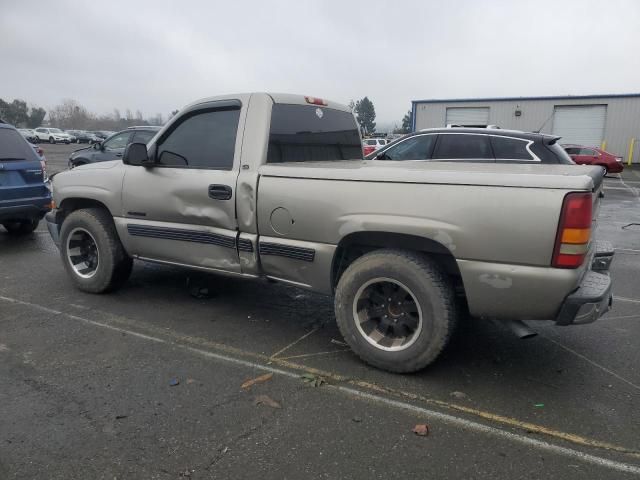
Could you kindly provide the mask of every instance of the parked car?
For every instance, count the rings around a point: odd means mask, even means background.
[[[574,164],[571,159],[557,142],[560,137],[536,133],[508,130],[459,127],[455,128],[427,129],[409,134],[369,155],[364,158],[379,160],[424,160],[487,163],[503,162],[559,164]]]
[[[585,165],[597,165],[603,167],[607,173],[620,173],[624,170],[623,159],[622,157],[618,157],[597,147],[588,147],[577,145],[562,145],[567,153],[576,164]]]
[[[68,135],[70,143],[75,143],[77,142],[77,138],[72,132],[68,130],[63,133],[66,133]]]
[[[75,142],[80,144],[81,143],[86,143],[93,144],[98,142],[102,140],[101,138],[97,137],[94,133],[86,131],[80,130],[70,130],[66,132],[74,135],[76,139]]]
[[[68,144],[72,141],[68,134],[57,128],[40,127],[33,130],[36,134],[40,141],[47,141],[52,144],[59,143],[64,143]]]
[[[109,131],[94,131],[93,134],[100,139],[103,140],[111,136],[117,132]]]
[[[362,140],[363,148],[363,155],[367,155],[385,146],[389,142],[385,139],[379,138],[366,138]]]
[[[363,161],[358,126],[350,108],[326,100],[295,95],[255,93],[208,98],[183,108],[149,143],[130,143],[121,160],[88,165],[54,175],[52,187],[57,209],[47,215],[48,229],[61,251],[62,262],[73,283],[83,291],[98,293],[118,289],[130,275],[134,258],[251,279],[268,279],[335,296],[335,313],[340,330],[355,353],[374,366],[394,372],[415,372],[434,361],[446,345],[464,308],[474,317],[497,319],[526,330],[520,320],[553,320],[559,325],[590,323],[608,311],[612,298],[610,277],[606,274],[614,251],[609,243],[592,241],[603,182],[601,168],[548,163],[536,168],[511,162],[483,164]]]
[[[39,140],[37,136],[33,130],[29,129],[18,129],[19,133],[26,139],[31,143],[35,144],[39,143]]]
[[[40,157],[36,151],[39,147],[31,144],[13,127],[4,123],[0,123],[0,222],[10,234],[18,235],[29,234],[36,229],[40,220],[51,208],[51,194],[45,183],[44,156]]]
[[[129,143],[134,142],[146,143],[159,131],[160,127],[148,126],[141,126],[139,127],[131,127],[115,134],[111,136],[102,142],[96,142],[90,147],[74,151],[70,156],[68,162],[69,168],[73,168],[82,165],[91,163],[107,161],[121,158],[125,148]]]

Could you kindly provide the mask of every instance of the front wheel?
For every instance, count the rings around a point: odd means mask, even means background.
[[[127,254],[117,234],[111,215],[105,209],[95,208],[76,210],[66,218],[62,225],[60,237],[60,252],[64,266],[76,286],[81,290],[92,293],[101,293],[114,290],[121,286],[129,277],[132,269],[133,261]]]
[[[54,144],[56,143],[54,138],[52,137],[49,138],[49,142],[50,144]]]
[[[4,228],[12,235],[26,235],[30,234],[35,231],[40,221],[36,219],[30,220],[24,220],[7,222],[3,223]]]
[[[366,362],[380,369],[398,373],[414,372],[425,367],[434,361],[446,346],[455,328],[457,317],[454,289],[447,275],[436,262],[420,253],[396,250],[378,250],[360,257],[349,266],[340,279],[336,292],[335,303],[336,319],[342,335],[355,353]]]

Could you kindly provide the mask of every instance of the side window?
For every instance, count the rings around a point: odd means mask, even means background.
[[[590,156],[596,156],[596,152],[594,150],[585,148],[581,148],[579,154],[579,155]]]
[[[505,160],[526,160],[531,161],[533,158],[526,148],[529,141],[503,137],[495,136],[490,138],[494,154],[496,159]]]
[[[493,156],[488,136],[484,135],[458,134],[440,134],[438,142],[432,159],[493,159]]]
[[[430,158],[433,146],[437,137],[436,135],[419,135],[407,139],[391,147],[384,152],[381,159],[394,160],[425,160]]]
[[[565,148],[566,153],[570,155],[578,155],[580,150],[579,148],[571,147],[567,148]]]
[[[204,111],[188,117],[183,121],[159,144],[157,156],[159,165],[193,168],[227,170],[232,169],[240,110],[236,109],[224,110]]]
[[[124,149],[129,142],[129,139],[131,135],[131,132],[123,132],[112,137],[104,143],[105,150],[113,150]]]
[[[155,131],[141,130],[140,131],[136,131],[132,140],[131,139],[131,143],[148,143],[150,139],[154,136],[156,132]]]
[[[44,129],[40,128],[38,128],[37,127],[36,132],[40,133],[44,133]]]

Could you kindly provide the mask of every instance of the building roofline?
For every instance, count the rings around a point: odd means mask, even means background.
[[[628,93],[624,94],[609,94],[587,95],[577,95],[573,96],[569,95],[561,96],[545,96],[513,97],[496,97],[474,98],[442,99],[432,99],[412,100],[412,104],[423,103],[462,103],[485,102],[510,101],[563,100],[582,100],[591,99],[614,98],[627,98],[640,97],[640,93]]]

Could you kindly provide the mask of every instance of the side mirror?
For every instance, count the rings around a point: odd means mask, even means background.
[[[149,159],[146,144],[142,143],[130,143],[125,149],[123,156],[123,163],[128,165],[141,166],[150,166],[153,164]]]
[[[101,150],[102,148],[102,143],[101,141],[97,141],[93,144],[93,148],[96,150]]]

